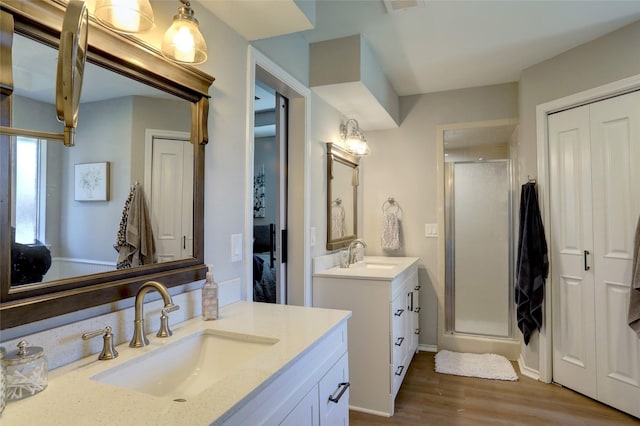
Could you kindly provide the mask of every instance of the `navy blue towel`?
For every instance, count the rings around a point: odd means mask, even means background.
[[[519,235],[516,276],[515,299],[517,310],[517,324],[523,335],[525,344],[528,344],[533,332],[541,329],[543,318],[543,313],[542,309],[545,289],[545,280],[548,274],[549,264],[547,246],[534,183],[530,182],[522,186],[520,209]]]

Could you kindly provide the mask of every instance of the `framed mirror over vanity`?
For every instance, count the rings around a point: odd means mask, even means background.
[[[165,59],[157,49],[132,36],[117,33],[99,24],[92,16],[88,17],[88,42],[74,144],[65,144],[55,134],[63,134],[70,121],[57,122],[56,93],[57,59],[67,49],[60,42],[67,2],[62,0],[40,1],[0,1],[1,25],[0,168],[0,328],[4,329],[132,297],[145,281],[152,279],[171,287],[204,278],[204,150],[207,142],[208,90],[215,79],[200,70]],[[155,248],[149,260],[118,265],[118,233],[121,229],[128,198],[139,188],[144,197]],[[96,189],[107,191],[92,198]]]
[[[333,143],[327,143],[327,242],[326,249],[330,251],[346,247],[357,237],[357,194],[359,183],[359,157],[350,153],[340,146]]]

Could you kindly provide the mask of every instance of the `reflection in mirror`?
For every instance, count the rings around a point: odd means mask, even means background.
[[[327,143],[327,250],[333,250],[347,246],[357,236],[357,199],[358,177],[358,158],[335,144]]]
[[[191,103],[87,62],[81,100],[75,147],[69,149],[59,142],[23,137],[12,138],[12,203],[11,210],[12,240],[11,285],[53,281],[153,263],[193,258],[193,147],[190,141]],[[12,98],[12,127],[48,132],[60,132],[60,123],[56,121],[55,88],[57,50],[15,33],[13,49],[14,92]],[[106,189],[106,196],[92,196],[94,190]],[[144,220],[144,210],[148,210],[148,220]]]

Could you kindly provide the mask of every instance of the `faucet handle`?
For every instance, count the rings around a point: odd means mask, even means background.
[[[176,311],[180,309],[180,306],[175,304],[169,304],[162,309],[162,313],[165,314],[167,313]]]
[[[112,329],[110,326],[106,326],[105,328],[90,332],[87,332],[82,335],[82,340],[88,340],[103,334],[103,347],[102,351],[98,357],[99,360],[107,360],[114,359],[118,356],[118,352],[116,350],[113,345],[113,334],[111,333]]]
[[[162,338],[171,336],[173,334],[169,327],[168,321],[168,317],[167,313],[171,312],[176,311],[181,307],[175,304],[169,304],[162,309],[162,314],[160,319],[161,321],[160,328],[156,336]]]

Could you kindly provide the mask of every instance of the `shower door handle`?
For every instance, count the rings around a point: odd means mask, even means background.
[[[584,250],[584,269],[585,271],[589,271],[590,270],[590,266],[588,264],[588,257],[590,253],[588,250]]]

